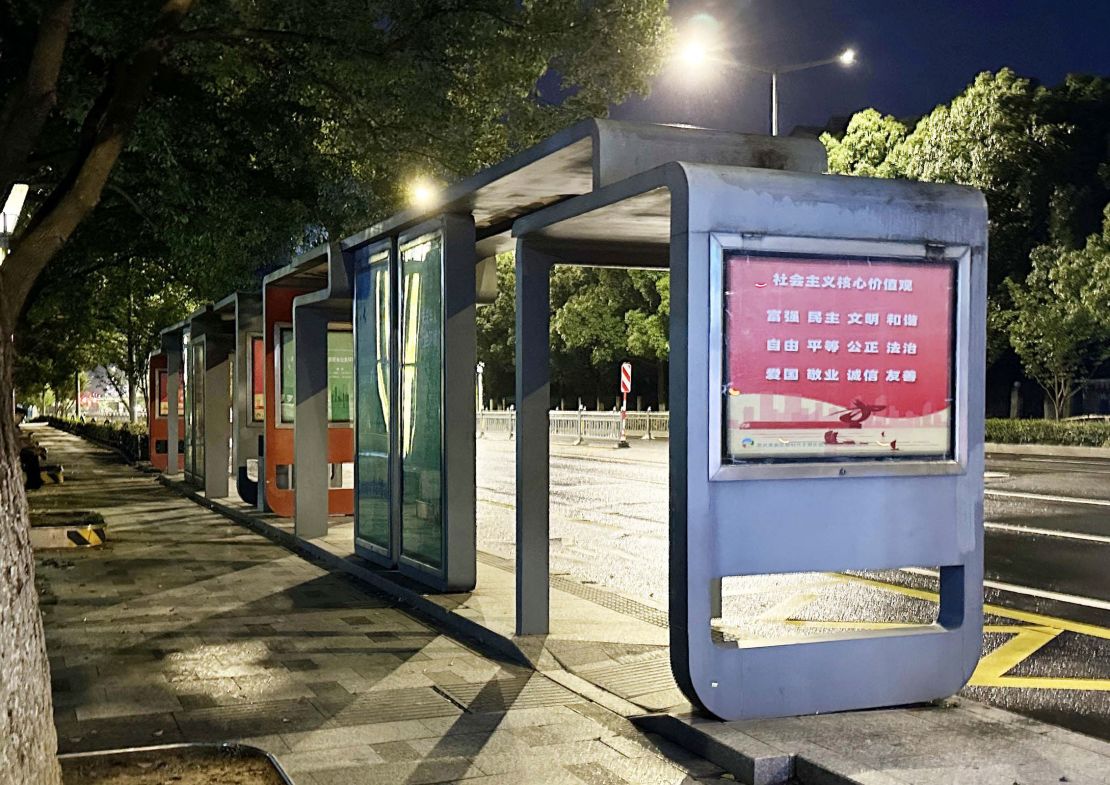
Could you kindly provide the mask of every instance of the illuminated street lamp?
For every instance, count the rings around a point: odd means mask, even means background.
[[[408,196],[410,204],[417,209],[424,210],[433,206],[439,198],[439,190],[433,183],[426,179],[419,178],[411,182],[408,189]]]
[[[849,48],[833,57],[821,60],[792,65],[771,69],[767,69],[745,64],[738,64],[739,66],[771,76],[771,132],[773,136],[779,135],[779,115],[778,78],[780,74],[787,74],[833,64],[838,64],[844,67],[852,67],[857,61],[857,54],[854,49]]]
[[[858,57],[856,50],[849,47],[831,58],[771,68],[733,60],[720,56],[723,47],[715,40],[708,40],[696,32],[687,35],[687,40],[676,49],[676,61],[683,69],[684,75],[698,78],[712,67],[721,68],[732,67],[769,75],[771,79],[771,110],[770,122],[772,135],[777,136],[779,132],[779,98],[778,83],[780,75],[797,72],[834,64],[849,68],[857,63]]]
[[[14,184],[0,212],[0,264],[2,264],[8,252],[10,238],[14,231],[24,204],[29,189],[26,184]]]

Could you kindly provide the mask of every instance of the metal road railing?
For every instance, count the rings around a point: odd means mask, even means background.
[[[549,432],[552,437],[575,444],[590,442],[620,442],[620,412],[554,411],[549,413]],[[637,412],[627,412],[625,438],[646,439],[669,439],[669,412]],[[478,414],[476,425],[478,438],[492,437],[515,438],[516,426],[516,415],[514,410],[501,411],[484,411]]]

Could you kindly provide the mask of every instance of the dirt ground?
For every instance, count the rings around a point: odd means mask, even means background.
[[[206,750],[165,750],[152,752],[116,755],[84,760],[67,760],[62,763],[64,785],[283,785],[283,781],[266,758]]]

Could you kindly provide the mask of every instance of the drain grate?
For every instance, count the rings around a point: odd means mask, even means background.
[[[669,629],[669,620],[667,612],[638,601],[620,595],[608,590],[588,585],[560,576],[552,576],[550,580],[551,587],[579,597],[600,606],[664,629]],[[514,561],[479,551],[477,559],[487,564],[510,572],[515,570]]]
[[[495,679],[485,683],[460,683],[436,687],[448,698],[471,713],[503,712],[511,709],[553,707],[581,701],[579,696],[538,673],[524,676],[505,679]]]

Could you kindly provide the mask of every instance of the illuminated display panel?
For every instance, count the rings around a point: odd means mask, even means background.
[[[167,417],[169,412],[168,399],[168,371],[165,369],[159,369],[156,374],[157,394],[157,402],[156,417],[161,418]],[[181,416],[184,408],[184,377],[179,381],[178,390],[178,416]]]
[[[169,415],[167,380],[168,374],[167,370],[161,369],[156,372],[157,388],[157,417],[164,418]]]
[[[763,254],[725,250],[723,408],[724,462],[805,462],[852,459],[887,459],[944,460],[952,458],[955,267],[951,261],[867,259],[858,257]]]
[[[353,333],[349,330],[329,330],[327,337],[328,418],[331,423],[351,423],[353,419],[352,414],[352,407],[354,392],[354,356]]]
[[[352,407],[354,380],[353,337],[351,329],[329,329],[327,335],[328,419],[331,423],[348,424],[352,422]],[[278,339],[279,363],[279,402],[280,424],[291,424],[295,422],[296,399],[295,356],[295,342],[293,329],[289,327],[280,327]]]
[[[265,403],[264,380],[265,347],[263,338],[259,336],[251,336],[250,394],[251,418],[251,423],[263,423],[265,418]]]

